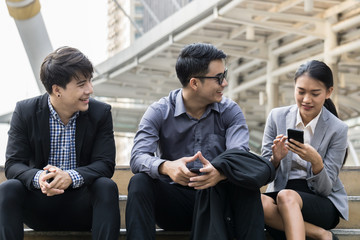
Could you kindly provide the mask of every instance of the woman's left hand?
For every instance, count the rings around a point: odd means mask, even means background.
[[[286,144],[286,148],[291,151],[295,153],[301,158],[306,161],[310,162],[312,165],[313,173],[316,174],[320,172],[323,168],[323,162],[321,157],[319,153],[310,145],[301,143],[293,139],[290,139]]]

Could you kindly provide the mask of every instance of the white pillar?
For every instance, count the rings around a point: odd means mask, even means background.
[[[25,49],[33,72],[39,88],[40,92],[44,93],[45,89],[40,79],[40,68],[43,61],[46,56],[53,50],[42,16],[40,12],[40,5],[39,0],[7,0],[7,5],[9,12],[9,14],[13,17]]]

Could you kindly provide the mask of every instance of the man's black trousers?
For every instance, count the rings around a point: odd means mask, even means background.
[[[103,177],[96,180],[89,186],[66,190],[63,194],[48,197],[39,190],[29,191],[19,180],[11,179],[0,184],[0,239],[5,240],[22,240],[24,235],[23,228],[24,223],[34,230],[45,231],[92,231],[92,239],[104,240],[105,239],[118,240],[120,227],[120,216],[118,194],[118,190],[117,186],[111,179]]]
[[[157,179],[153,179],[144,173],[137,173],[131,179],[128,188],[128,197],[126,211],[127,240],[155,239],[155,230],[156,224],[161,228],[168,231],[192,231],[194,207],[196,199],[196,190],[176,184],[171,184]],[[254,221],[263,223],[263,214],[260,198],[260,192],[249,197],[254,197],[259,201],[249,201],[246,193],[238,199],[240,206],[244,201],[249,204],[241,208],[244,210],[239,218],[243,218],[242,225],[251,225]],[[255,240],[264,239],[264,224],[258,224],[259,232],[250,234],[256,234]],[[255,210],[256,214],[254,214],[254,207],[259,208]],[[248,216],[254,219],[247,219]]]

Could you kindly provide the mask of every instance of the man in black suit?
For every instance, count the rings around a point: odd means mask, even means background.
[[[120,215],[118,201],[118,190],[116,184],[110,179],[114,173],[115,161],[115,147],[111,111],[110,106],[90,98],[93,88],[91,80],[93,72],[93,66],[86,56],[78,50],[70,47],[62,47],[47,56],[42,63],[40,77],[47,93],[41,96],[18,102],[11,120],[6,154],[5,173],[8,180],[0,184],[0,240],[12,240],[23,239],[23,223],[36,230],[58,231],[63,230],[92,231],[93,239],[118,239],[120,224]]]

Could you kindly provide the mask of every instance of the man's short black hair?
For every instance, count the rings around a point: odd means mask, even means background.
[[[208,67],[211,61],[216,60],[221,60],[226,58],[226,54],[223,51],[219,50],[214,46],[210,44],[202,43],[192,43],[194,44],[187,45],[183,48],[178,57],[176,64],[176,72],[179,79],[183,87],[186,87],[190,79],[194,76],[199,75],[203,76],[207,74],[209,70]]]
[[[67,84],[70,82],[73,77],[78,79],[80,74],[87,78],[92,78],[93,70],[93,66],[89,59],[81,52],[75,48],[65,46],[57,49],[53,52],[48,55],[44,60],[41,66],[40,73],[40,78],[47,92],[50,94],[52,93],[52,86],[55,84],[65,89]]]

